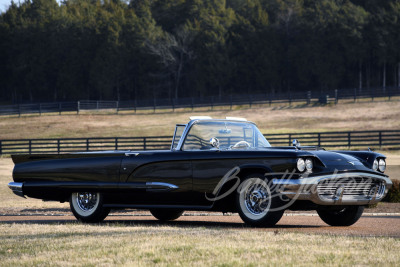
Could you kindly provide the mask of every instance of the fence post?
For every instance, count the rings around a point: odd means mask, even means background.
[[[89,138],[87,138],[86,141],[86,151],[89,151]]]
[[[59,115],[61,115],[62,111],[62,104],[60,101],[59,106]]]
[[[99,101],[96,101],[96,109],[98,112],[99,108]]]
[[[306,94],[307,100],[307,104],[308,106],[311,102],[311,91],[307,91],[307,96]]]
[[[354,88],[354,102],[356,102],[357,94],[357,90],[358,89]]]
[[[119,109],[119,101],[116,101],[116,112],[118,115]]]
[[[143,137],[143,150],[146,150],[146,137]]]
[[[118,138],[115,138],[115,150],[118,150]]]
[[[77,104],[77,114],[79,114],[80,110],[80,101],[78,101]]]
[[[291,138],[292,140],[291,136],[293,135],[289,134],[289,138],[288,143],[290,147],[291,145]]]
[[[351,132],[348,132],[348,148],[352,147],[351,146]]]
[[[322,146],[321,145],[321,133],[318,133],[318,147]]]
[[[57,139],[57,151],[59,155],[60,153],[60,139]]]
[[[39,114],[41,117],[42,112],[41,103],[39,103]]]
[[[339,90],[335,89],[335,105],[338,104],[338,99],[339,101],[338,95],[338,91]]]

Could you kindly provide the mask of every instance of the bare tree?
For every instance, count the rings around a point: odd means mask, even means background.
[[[171,73],[174,78],[175,83],[174,88],[174,98],[177,99],[181,81],[184,72],[184,68],[189,61],[194,58],[194,54],[190,47],[193,40],[193,34],[189,30],[184,27],[177,29],[174,35],[167,33],[162,37],[158,38],[152,42],[148,40],[146,42],[146,47],[150,53],[158,57],[160,62],[163,66],[167,72]]]

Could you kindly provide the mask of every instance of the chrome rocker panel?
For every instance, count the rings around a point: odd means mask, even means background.
[[[179,188],[179,187],[173,184],[161,182],[132,183],[98,183],[94,184],[78,182],[51,182],[47,184],[42,184],[42,188],[62,188],[67,189],[72,187],[78,190],[88,191],[87,187],[93,187],[94,191],[101,189],[104,191],[111,191],[117,189],[144,189],[148,192],[163,192],[175,190]],[[23,190],[24,183],[15,182],[11,182],[7,185],[16,195],[25,198],[25,194]],[[29,184],[26,185],[29,187]]]
[[[301,200],[308,200],[319,205],[365,205],[377,203],[383,199],[392,185],[391,180],[386,176],[360,172],[353,172],[349,173],[341,173],[295,179],[273,179],[272,183],[276,188],[278,192],[290,199]],[[340,179],[347,179],[358,179],[356,178],[370,179],[375,183],[379,183],[380,186],[371,184],[371,188],[367,194],[353,195],[345,195],[346,184],[340,183]],[[327,197],[319,193],[318,185],[329,182],[332,181],[333,185],[330,190],[335,190],[334,197]],[[338,184],[337,188],[334,187]]]

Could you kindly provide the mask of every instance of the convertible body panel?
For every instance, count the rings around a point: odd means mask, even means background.
[[[198,210],[236,211],[237,206],[233,197],[243,191],[242,183],[251,175],[263,178],[268,187],[289,203],[285,208],[290,208],[295,206],[310,207],[300,203],[313,203],[313,207],[324,206],[365,205],[381,201],[392,184],[388,176],[383,173],[385,168],[385,156],[371,151],[329,151],[316,147],[300,147],[297,141],[293,147],[271,147],[253,123],[240,120],[215,120],[204,118],[191,120],[187,125],[178,124],[170,150],[140,151],[117,151],[87,152],[57,155],[12,155],[15,166],[13,172],[13,181],[8,185],[16,195],[63,202],[68,201],[72,195],[81,199],[96,200],[96,194],[76,192],[92,192],[101,194],[102,206],[110,208],[140,208],[145,209],[160,208]],[[247,201],[250,206],[265,200],[265,191],[255,190]]]

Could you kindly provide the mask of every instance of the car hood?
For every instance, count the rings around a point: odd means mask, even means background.
[[[324,151],[316,151],[311,153],[315,155],[325,164],[329,164],[328,165],[332,164],[337,165],[353,166],[358,165],[363,165],[363,163],[356,157],[350,155],[344,154],[338,152]]]
[[[312,154],[314,155],[321,161],[325,168],[325,171],[332,172],[339,171],[337,172],[348,171],[364,171],[378,174],[382,174],[371,169],[371,163],[370,165],[371,158],[373,162],[373,160],[378,156],[371,152],[370,156],[363,157],[359,157],[355,151],[355,155],[351,155],[347,151],[343,153],[335,151],[319,151],[313,151]]]

